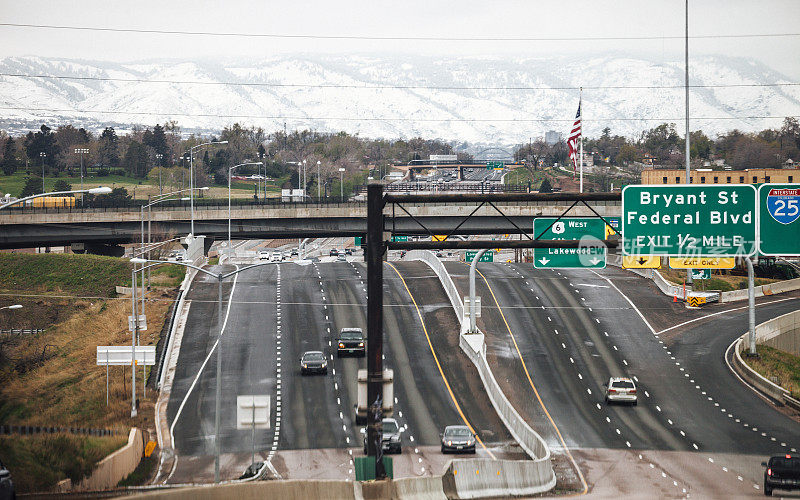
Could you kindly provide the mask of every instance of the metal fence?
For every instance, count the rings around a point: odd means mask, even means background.
[[[13,434],[22,435],[51,434],[66,433],[78,435],[97,436],[108,436],[124,434],[127,433],[113,429],[103,429],[89,428],[67,427],[41,426],[17,425],[6,425],[4,424],[0,426],[0,435],[9,435]]]

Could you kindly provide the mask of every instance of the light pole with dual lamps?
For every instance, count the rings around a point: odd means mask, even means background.
[[[222,141],[212,141],[204,143],[191,147],[189,151],[190,155],[190,189],[192,189],[191,194],[190,206],[191,214],[191,236],[194,237],[194,207],[193,198],[194,200],[193,191],[194,186],[193,181],[193,151],[198,148],[205,146],[211,145],[228,144],[227,140]]]
[[[42,191],[44,194],[45,190],[45,159],[47,155],[45,152],[40,152],[39,155],[41,159],[42,165]]]
[[[155,153],[155,158],[158,164],[159,170],[159,195],[163,195],[162,182],[162,177],[163,163],[162,165],[163,154],[157,153],[156,155]]]
[[[220,433],[221,378],[222,378],[221,368],[222,352],[223,345],[222,340],[224,323],[222,311],[222,299],[223,295],[222,284],[224,280],[237,274],[250,269],[266,265],[278,265],[272,262],[263,262],[254,264],[226,273],[214,273],[203,268],[186,262],[177,262],[154,260],[150,260],[142,258],[131,258],[130,262],[136,264],[176,264],[191,268],[217,279],[218,285],[218,337],[217,341],[212,348],[217,350],[215,392],[215,430],[214,434],[215,444],[215,483],[219,483],[220,479],[220,450],[221,442],[219,433]],[[131,415],[135,417],[135,405]]]
[[[343,173],[345,172],[345,168],[341,167],[337,170],[340,172],[340,202],[344,199],[343,192]]]
[[[321,180],[320,171],[321,161],[318,160],[316,163],[317,165],[317,195],[318,203],[321,198]]]
[[[232,251],[231,242],[231,185],[232,171],[237,168],[242,166],[251,165],[259,165],[259,175],[260,173],[260,166],[263,165],[263,162],[247,162],[245,163],[239,164],[229,167],[228,174],[228,250],[229,258],[231,258],[231,249]]]
[[[75,153],[80,155],[80,170],[81,186],[81,190],[85,189],[84,188],[83,178],[84,176],[84,172],[83,155],[89,153],[89,148],[75,148],[74,151]],[[85,197],[81,196],[81,202],[82,208],[84,205],[84,198]]]

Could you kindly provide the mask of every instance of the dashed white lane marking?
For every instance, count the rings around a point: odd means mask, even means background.
[[[276,452],[279,441],[282,416],[281,405],[282,407],[281,372],[281,326],[280,319],[278,319],[276,329],[276,351],[277,355],[276,360],[276,386],[275,407],[276,405],[273,442],[267,457],[267,462],[271,462]],[[277,287],[276,294],[276,312],[277,318],[280,318],[282,313],[281,308],[281,266],[276,266],[277,271],[276,282]]]

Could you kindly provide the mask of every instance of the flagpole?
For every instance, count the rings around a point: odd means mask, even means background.
[[[581,108],[581,122],[580,145],[580,193],[583,193],[584,190],[583,185],[583,130],[584,126],[583,111]],[[582,87],[580,87],[579,108],[583,107],[582,106]]]

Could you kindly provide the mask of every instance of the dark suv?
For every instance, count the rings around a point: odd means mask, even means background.
[[[790,490],[800,490],[800,457],[788,455],[770,457],[769,462],[762,462],[763,466],[767,467],[764,473],[764,494],[771,497],[773,489]]]
[[[344,354],[355,354],[362,357],[366,355],[365,342],[361,328],[343,328],[340,333],[337,343],[337,355],[341,357]]]
[[[14,500],[16,497],[14,486],[12,481],[10,471],[0,461],[0,500]]]

